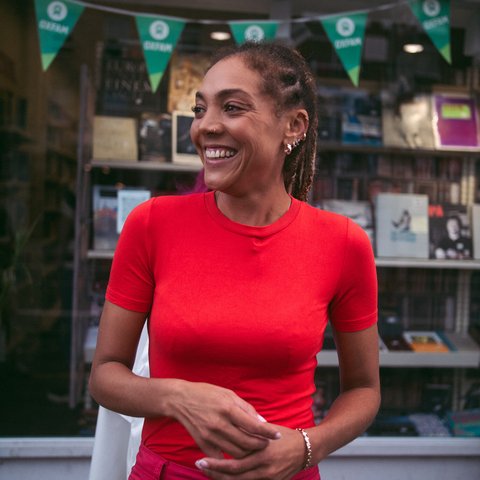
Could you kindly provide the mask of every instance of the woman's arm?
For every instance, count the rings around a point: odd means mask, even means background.
[[[313,455],[313,462],[318,463],[332,452],[343,446],[362,434],[371,423],[379,409],[380,402],[379,357],[377,325],[374,325],[364,330],[346,333],[334,331],[335,341],[339,359],[341,392],[329,410],[327,415],[318,427],[308,430],[312,445]]]
[[[188,382],[178,379],[168,379],[146,378],[138,376],[131,372],[140,335],[146,318],[146,314],[127,310],[106,300],[100,323],[99,332],[89,385],[91,393],[98,403],[114,411],[136,417],[154,417],[165,416],[174,418],[184,425],[202,450],[208,455],[219,457],[223,451],[235,456],[243,456],[252,451],[264,448],[268,443],[268,439],[276,439],[278,428],[260,421],[254,408],[231,391],[210,384]]]
[[[330,408],[328,414],[319,425],[306,430],[310,438],[312,449],[312,465],[317,464],[332,452],[343,446],[362,434],[373,420],[378,410],[380,402],[380,394],[377,327],[375,325],[364,330],[350,333],[335,332],[335,339],[339,358],[340,370],[341,392]],[[289,479],[301,469],[305,460],[305,444],[300,432],[281,427],[282,437],[279,441],[270,443],[268,447],[245,458],[230,460],[210,458],[203,459],[204,463],[197,464],[210,478],[221,480],[229,479],[242,480],[254,480],[260,478],[283,480]]]

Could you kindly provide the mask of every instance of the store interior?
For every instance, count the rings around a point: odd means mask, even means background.
[[[404,119],[404,138],[386,141],[385,117],[403,103],[440,94],[469,96],[480,114],[480,0],[451,1],[450,33],[451,65],[442,56],[404,1],[379,0],[360,2],[368,13],[358,86],[353,85],[319,18],[357,10],[359,2],[343,0],[335,2],[268,0],[233,2],[206,0],[201,4],[184,0],[94,1],[86,8],[46,72],[42,69],[34,0],[9,0],[0,2],[0,266],[1,275],[0,318],[0,436],[94,436],[98,407],[86,388],[94,340],[117,236],[100,230],[109,226],[96,224],[95,195],[107,197],[125,186],[159,195],[183,193],[194,187],[200,164],[172,160],[172,112],[188,110],[188,104],[175,103],[175,85],[199,79],[211,53],[234,39],[215,40],[211,33],[229,33],[228,20],[279,20],[277,38],[297,48],[306,58],[318,80],[320,112],[319,148],[314,185],[309,202],[324,209],[328,198],[374,205],[377,193],[419,194],[428,197],[429,205],[449,204],[468,208],[480,203],[480,146],[444,148],[414,127],[415,116]],[[386,340],[405,332],[440,332],[448,353],[401,353],[397,344],[381,352],[382,408],[367,436],[480,436],[478,418],[476,428],[461,430],[454,414],[480,412],[480,250],[464,259],[438,260],[428,252],[424,258],[377,255],[379,283],[379,326]],[[157,90],[153,93],[133,16],[140,13],[187,19],[186,24]],[[115,117],[134,121],[136,158],[123,160],[95,155],[97,117]],[[320,422],[339,389],[335,353],[328,337],[319,359],[314,403],[316,418]],[[383,130],[353,140],[346,137],[342,106],[346,98],[359,98]],[[140,125],[153,118],[166,131],[159,144],[152,146],[142,135]],[[405,44],[421,45],[422,52],[408,53]],[[472,220],[469,234],[473,237],[475,227]]]

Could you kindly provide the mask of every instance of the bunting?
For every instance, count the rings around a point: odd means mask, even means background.
[[[73,29],[77,21],[85,8],[81,5],[65,0],[35,0],[35,8],[39,38],[41,60],[43,71],[46,71],[63,45],[68,36]]]
[[[136,22],[152,89],[156,91],[186,23],[217,24],[222,22],[205,19],[186,19],[135,12],[77,0],[34,0],[38,30],[42,68],[47,70],[66,40],[85,8],[104,11],[114,14],[133,16]],[[385,11],[403,4],[408,5],[437,49],[447,62],[451,64],[450,25],[450,0],[404,0],[399,2],[383,5],[367,10],[348,12],[336,15],[297,18],[283,21],[293,23],[317,21],[321,23],[341,62],[353,84],[359,86],[361,61],[367,18],[370,11]],[[275,38],[281,21],[269,20],[226,21],[236,43],[240,44],[246,41],[270,41]]]
[[[136,23],[141,41],[151,87],[153,92],[156,91],[166,69],[171,56],[185,25],[186,21],[173,19],[164,17],[140,16],[136,16]]]
[[[279,23],[274,21],[231,21],[228,22],[234,38],[237,44],[241,44],[247,41],[251,41],[256,42],[273,40],[275,38]]]
[[[409,4],[412,11],[419,21],[437,49],[448,63],[451,64],[450,28],[450,0],[410,0]]]
[[[365,28],[368,14],[363,12],[353,13],[330,16],[321,20],[323,26],[346,71],[354,85],[358,86],[359,81],[361,57],[364,40]]]

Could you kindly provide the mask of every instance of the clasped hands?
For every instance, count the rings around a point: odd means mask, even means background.
[[[295,430],[269,423],[259,416],[252,406],[230,390],[204,383],[193,383],[187,382],[176,405],[175,417],[188,431],[206,456],[197,461],[196,465],[205,475],[216,480],[260,480],[264,479],[287,480],[301,470],[305,456],[303,437]]]

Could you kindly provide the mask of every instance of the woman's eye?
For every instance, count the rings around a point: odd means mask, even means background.
[[[227,104],[226,106],[225,104],[224,110],[227,112],[237,112],[241,110],[241,107],[240,107],[236,105],[231,104]]]
[[[205,111],[204,107],[199,106],[197,105],[193,105],[191,109],[194,114],[197,115],[201,114]]]

